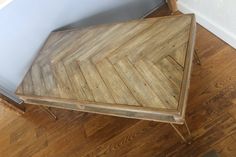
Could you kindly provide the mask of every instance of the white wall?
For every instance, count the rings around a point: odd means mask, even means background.
[[[186,13],[195,13],[195,14],[197,18],[197,22],[209,30],[223,40],[235,48],[236,48],[236,0],[178,0],[178,7],[181,12]]]
[[[92,17],[98,21],[105,17],[104,16],[96,18],[96,15],[108,11],[110,13],[114,10],[113,14],[105,15],[106,21],[117,19],[117,20],[138,18],[140,17],[160,4],[163,0],[14,0],[12,3],[0,10],[0,85],[13,92],[21,81],[36,55],[38,51],[49,34],[53,30],[76,21],[78,21]],[[89,25],[89,20],[85,23]]]

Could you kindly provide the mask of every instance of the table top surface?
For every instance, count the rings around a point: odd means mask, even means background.
[[[22,82],[15,93],[26,102],[33,104],[50,106],[54,107],[119,116],[124,117],[162,121],[181,122],[181,118],[184,118],[190,75],[194,41],[195,27],[195,19],[193,15],[181,15],[174,16],[144,19],[120,23],[91,26],[87,28],[66,30],[62,31],[52,32],[42,48]]]

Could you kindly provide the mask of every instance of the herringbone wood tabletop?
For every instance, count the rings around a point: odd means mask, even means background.
[[[76,29],[54,32],[51,34],[21,84],[18,88],[16,93],[26,102],[33,104],[50,106],[60,108],[85,111],[124,117],[144,119],[160,121],[181,123],[183,119],[186,105],[187,93],[190,75],[192,56],[193,52],[195,25],[195,20],[193,15],[182,15],[138,20],[128,22],[89,27],[82,29]]]

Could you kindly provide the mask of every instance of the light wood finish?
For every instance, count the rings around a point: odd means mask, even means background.
[[[18,89],[16,94],[27,103],[67,109],[125,117],[183,124],[187,98],[192,61],[195,35],[195,19],[193,14],[167,17],[152,18],[121,23],[111,24],[91,27],[83,29],[76,29],[54,32],[50,35],[45,45],[40,52]]]
[[[54,121],[48,118],[44,112],[36,106],[27,104],[24,116],[17,115],[0,104],[0,157],[81,157],[85,156],[124,157],[200,157],[207,152],[213,149],[217,151],[221,157],[232,157],[236,156],[236,68],[236,50],[231,47],[199,25],[197,25],[196,46],[200,58],[202,62],[201,66],[197,65],[194,60],[188,104],[186,115],[186,119],[193,136],[193,141],[191,145],[181,144],[181,139],[175,134],[169,124],[159,123],[147,121],[130,119],[79,112],[57,109],[52,110],[58,116],[58,120]],[[168,15],[168,7],[165,6],[149,16],[159,16]],[[176,125],[177,128],[186,135],[187,131]]]
[[[178,11],[177,5],[177,1],[176,3],[177,0],[167,0],[167,3],[169,8],[172,13],[172,14]]]

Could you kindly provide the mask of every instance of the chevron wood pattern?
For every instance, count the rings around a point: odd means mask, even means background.
[[[193,15],[180,15],[167,17],[152,18],[127,22],[88,27],[83,29],[76,29],[54,32],[51,34],[16,92],[24,101],[32,104],[43,105],[60,108],[98,113],[124,117],[143,119],[168,122],[182,123],[185,111],[190,75],[193,50],[194,45],[195,19]]]

